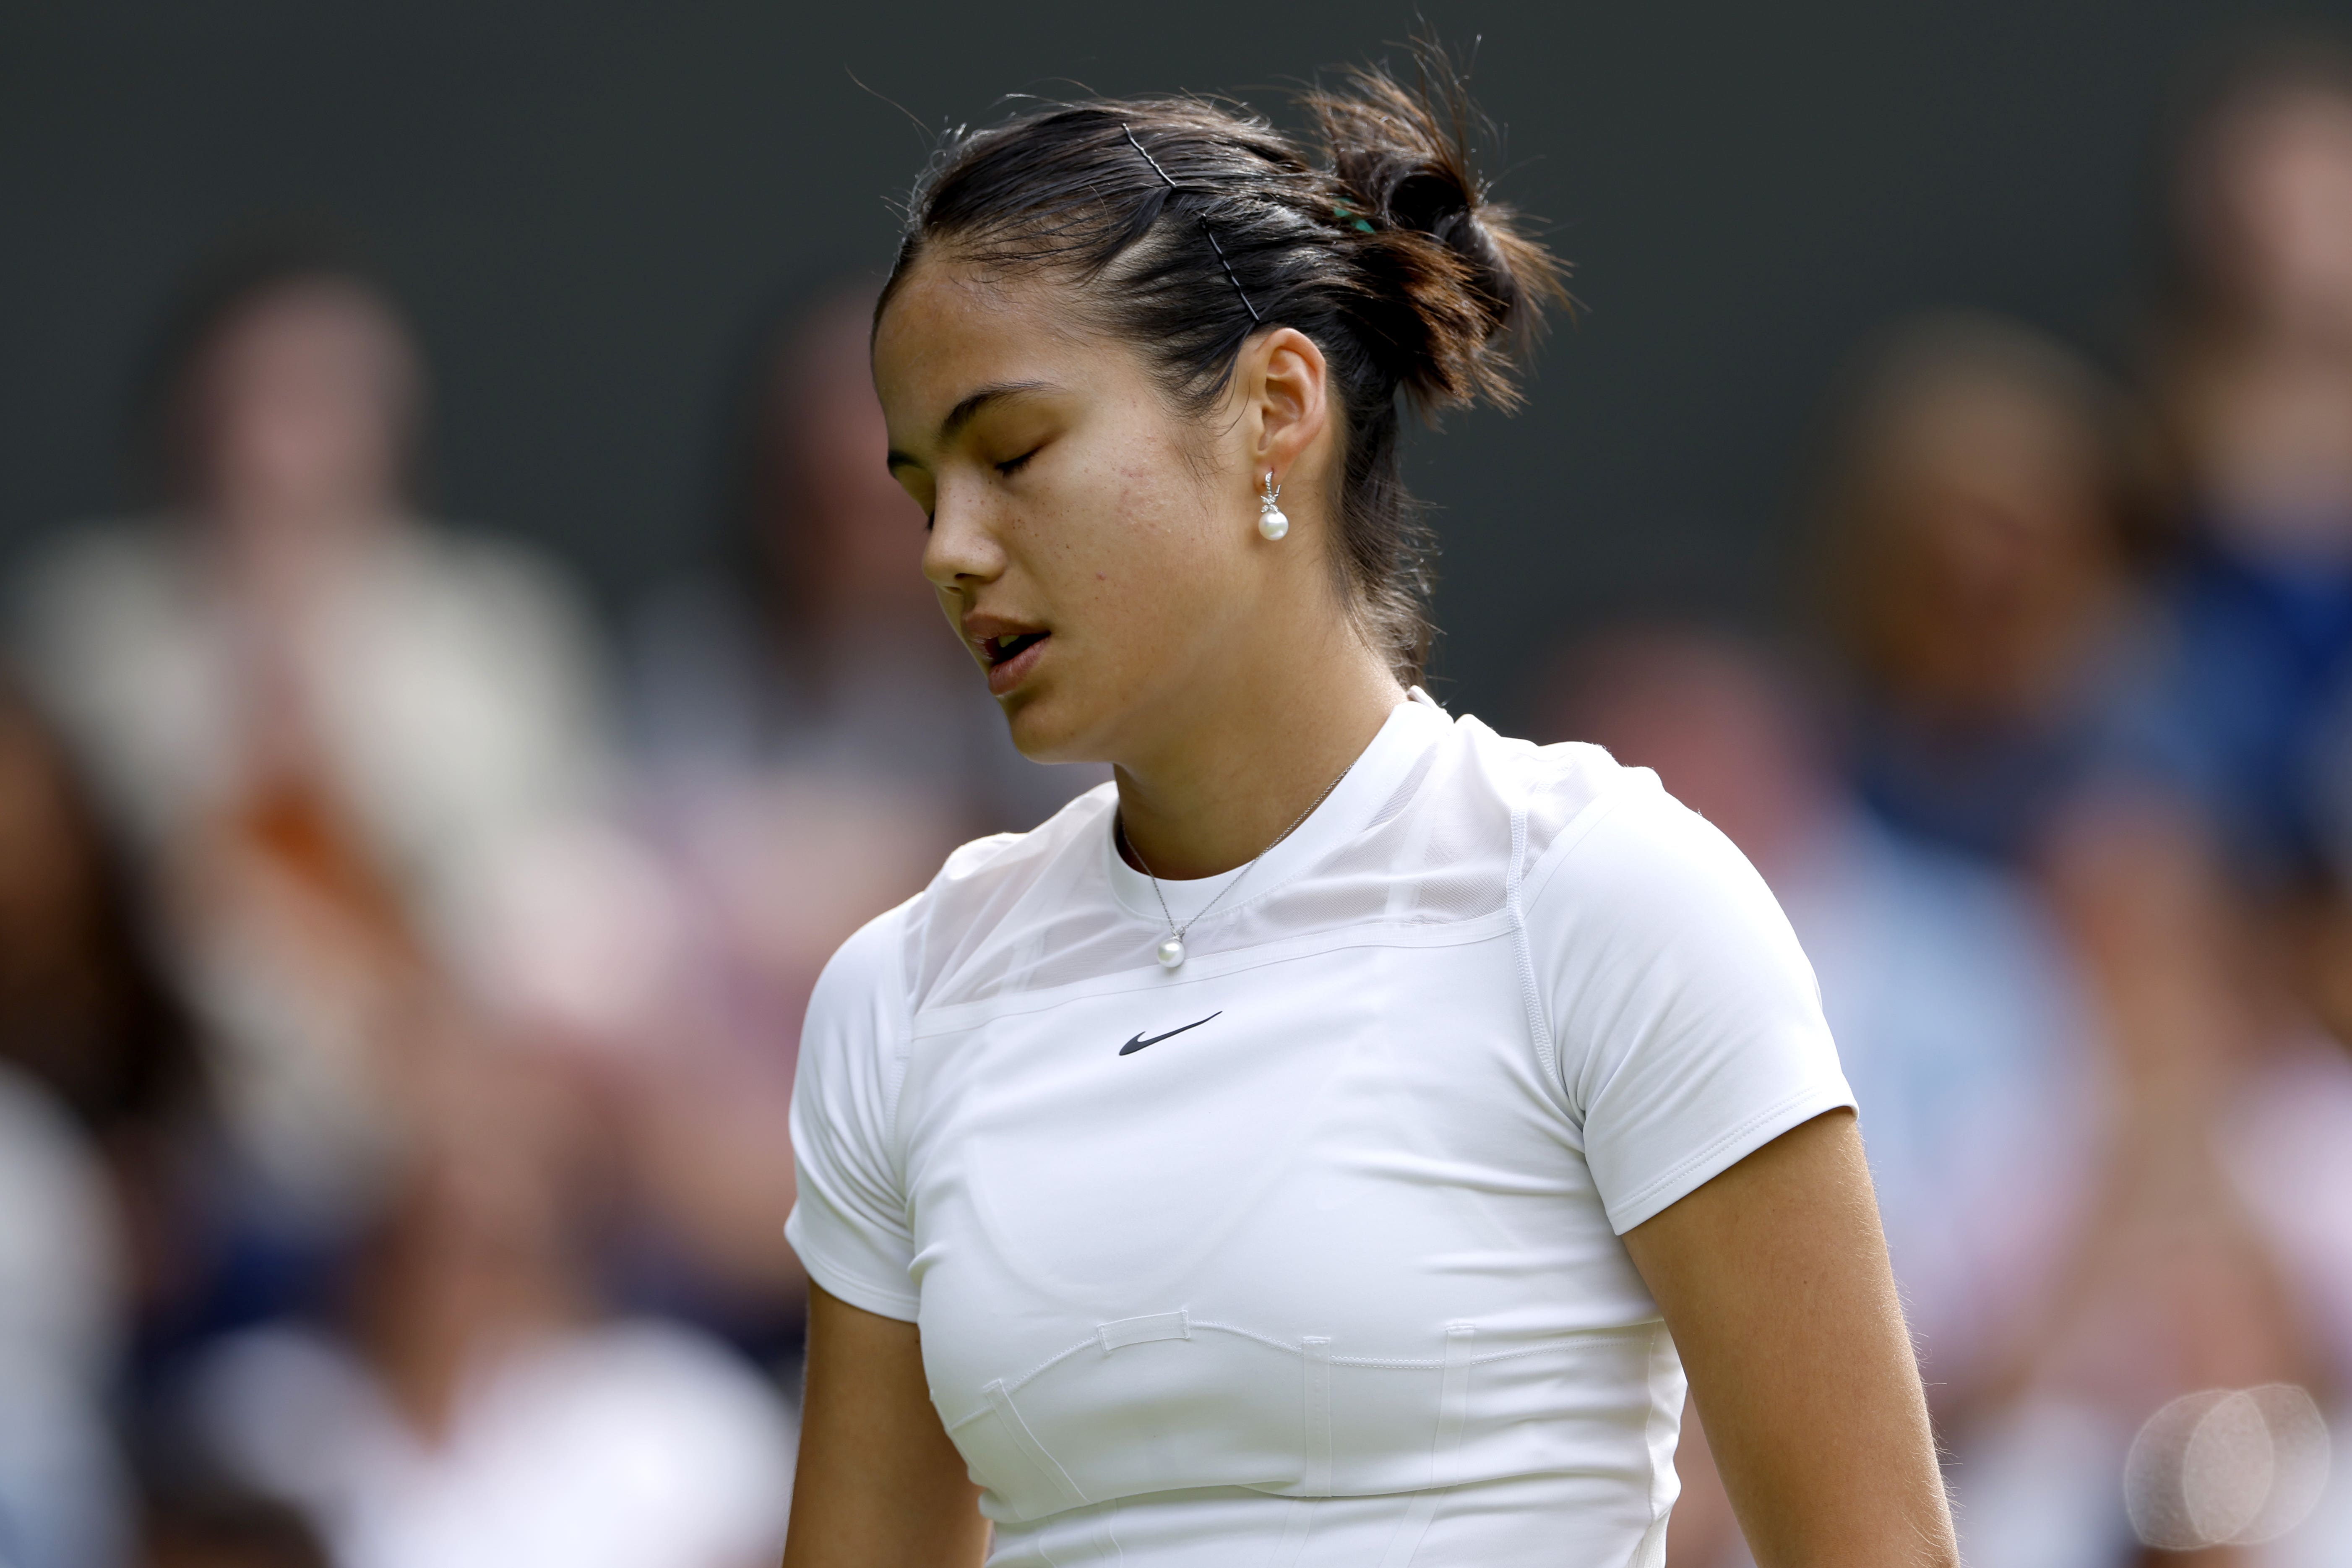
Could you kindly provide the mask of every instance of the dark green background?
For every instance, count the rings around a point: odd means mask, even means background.
[[[709,542],[716,422],[745,324],[783,280],[833,265],[881,266],[929,125],[986,117],[1007,90],[1220,89],[1273,105],[1284,85],[1392,44],[1415,25],[1403,4],[605,5],[19,4],[0,15],[0,547],[13,555],[57,523],[121,504],[123,408],[139,353],[173,279],[234,219],[293,207],[338,213],[368,237],[419,320],[436,374],[436,500],[448,516],[534,538],[577,562],[613,603]],[[2151,146],[2167,97],[2199,53],[2273,11],[2181,0],[1976,0],[1969,4],[1511,5],[1427,0],[1421,13],[1452,41],[1483,36],[1475,85],[1509,136],[1501,194],[1549,219],[1590,313],[1552,340],[1526,413],[1463,417],[1412,455],[1417,488],[1444,509],[1440,669],[1450,700],[1508,717],[1522,669],[1544,644],[1618,612],[1671,607],[1769,618],[1786,556],[1791,479],[1810,416],[1838,359],[1871,327],[1911,308],[1958,302],[2010,310],[2110,354],[2126,341],[2148,224]]]

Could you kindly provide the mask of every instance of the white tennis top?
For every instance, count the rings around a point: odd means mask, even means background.
[[[1718,832],[1597,747],[1509,742],[1413,694],[1323,804],[1188,933],[1189,961],[1163,972],[1152,952],[1168,929],[1151,886],[1113,851],[1111,786],[1085,795],[1035,831],[966,845],[924,893],[865,927],[831,962],[811,1002],[793,1117],[801,1192],[786,1232],[815,1281],[850,1304],[919,1324],[931,1395],[997,1526],[991,1564],[1157,1568],[1661,1563],[1684,1381],[1675,1351],[1618,1237],[1781,1132],[1850,1100],[1805,956],[1761,879]],[[1181,922],[1242,874],[1160,885]]]

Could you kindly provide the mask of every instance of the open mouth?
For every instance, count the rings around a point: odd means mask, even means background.
[[[1050,634],[1043,632],[1032,632],[982,639],[981,646],[984,655],[992,668],[1007,663]]]
[[[1042,646],[1051,634],[1042,631],[1024,631],[974,639],[976,647],[984,662],[987,683],[992,693],[1000,698],[1007,697],[1026,682],[1044,652]]]

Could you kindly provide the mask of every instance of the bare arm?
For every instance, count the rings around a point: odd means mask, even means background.
[[[1957,1568],[1958,1553],[1933,1447],[1924,1394],[1895,1292],[1855,1120],[1841,1110],[1790,1131],[1623,1237],[1674,1335],[1725,1485],[1759,1568]]]
[[[989,1536],[963,1459],[950,1442],[929,1399],[916,1327],[845,1303],[812,1284],[803,1429],[783,1568],[956,1568],[982,1563]]]

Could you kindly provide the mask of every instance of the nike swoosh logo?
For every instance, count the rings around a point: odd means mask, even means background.
[[[1118,1054],[1121,1056],[1129,1055],[1192,1028],[1198,1027],[1222,1015],[1221,1010],[1202,1019],[1160,1035],[1146,1037],[1139,1032],[1121,1047]]]

